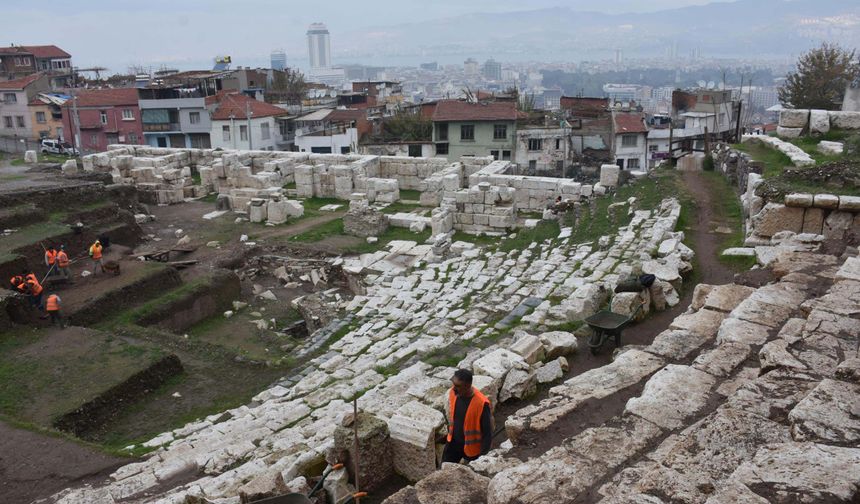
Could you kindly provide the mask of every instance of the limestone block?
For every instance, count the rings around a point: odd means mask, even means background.
[[[24,162],[28,164],[33,164],[38,162],[37,156],[37,152],[34,150],[27,150],[25,153],[24,158]]]
[[[473,364],[473,370],[475,374],[489,376],[495,380],[501,385],[502,381],[507,373],[516,365],[527,366],[525,360],[519,355],[506,349],[499,348],[476,360]]]
[[[860,213],[860,197],[856,196],[846,196],[844,195],[839,197],[839,205],[838,210],[846,212]]]
[[[683,426],[687,419],[694,416],[705,407],[710,396],[710,390],[716,381],[715,377],[692,367],[669,364],[655,374],[646,383],[641,396],[630,399],[627,403],[625,411],[639,416],[661,427],[668,429],[675,429]]]
[[[813,195],[808,193],[792,193],[786,195],[784,201],[785,206],[792,207],[811,207],[813,204]]]
[[[829,111],[814,109],[810,111],[809,126],[809,132],[813,135],[819,135],[827,133],[830,131],[830,120],[828,112]]]
[[[569,364],[566,358],[562,357],[556,359],[548,362],[539,368],[537,369],[536,376],[539,384],[543,384],[555,382],[563,377],[565,372],[569,369]]]
[[[286,201],[274,200],[269,200],[267,206],[266,214],[267,216],[267,222],[273,224],[282,224],[286,222],[288,217],[287,209],[288,205]]]
[[[847,446],[856,446],[860,438],[860,418],[857,414],[860,409],[860,385],[838,381],[826,378],[790,411],[788,419],[791,424],[792,436],[797,441],[816,441]]]
[[[604,187],[614,187],[618,186],[620,169],[618,165],[612,164],[602,164],[600,170],[600,185]]]
[[[70,159],[65,161],[62,165],[61,169],[63,174],[72,175],[78,173],[77,161],[73,159]]]
[[[624,315],[631,316],[636,313],[635,320],[641,320],[647,317],[650,310],[650,293],[647,289],[639,293],[631,292],[623,292],[615,294],[612,299],[610,306],[611,311]]]
[[[803,128],[791,128],[779,126],[777,128],[777,134],[779,138],[793,139],[801,137],[803,132]]]
[[[844,239],[845,233],[852,227],[853,223],[854,215],[851,213],[843,211],[833,211],[824,219],[824,223],[822,233],[826,239],[831,239],[840,240]]]
[[[522,333],[520,337],[510,346],[510,350],[520,355],[530,365],[543,360],[545,353],[544,347],[538,337],[527,333]]]
[[[822,141],[817,145],[816,150],[819,152],[826,155],[839,155],[843,154],[844,150],[844,145],[842,142],[826,141]]]
[[[803,224],[803,219],[804,209],[795,207],[787,207],[783,205],[775,203],[768,203],[761,211],[752,218],[753,227],[756,233],[761,236],[769,237],[783,231],[791,231],[797,233],[801,232]]]
[[[444,415],[439,411],[416,401],[412,401],[400,407],[388,421],[388,427],[391,438],[392,455],[394,471],[412,482],[417,481],[436,471],[436,458],[435,435],[440,426],[444,425],[445,421]]]
[[[808,109],[783,109],[779,115],[779,126],[786,128],[805,128],[809,122],[810,112]]]
[[[479,475],[464,465],[444,463],[440,470],[419,481],[415,486],[415,497],[419,504],[470,504],[487,502],[487,490],[490,482],[489,478]]]
[[[393,467],[388,426],[386,422],[369,413],[359,412],[358,418],[353,420],[358,422],[358,449],[360,453],[360,478],[362,490],[372,491],[382,485],[393,473]],[[332,452],[337,459],[345,464],[346,468],[351,474],[351,479],[355,479],[352,473],[354,466],[353,462],[355,455],[355,436],[353,432],[353,425],[344,426],[339,424],[334,431],[334,441]]]
[[[804,213],[804,217],[802,231],[804,233],[821,234],[823,230],[824,220],[824,210],[819,208],[807,208]]]
[[[267,209],[266,200],[259,198],[253,198],[250,205],[249,210],[249,219],[251,222],[258,223],[264,222],[267,218]]]
[[[835,128],[855,130],[860,128],[860,112],[844,111],[830,111],[829,114],[831,127]]]
[[[832,210],[838,209],[839,204],[839,197],[835,195],[829,194],[816,194],[814,197],[813,206],[817,208]]]
[[[571,333],[562,331],[553,331],[540,334],[539,338],[545,349],[547,359],[553,359],[565,355],[569,355],[577,350],[577,340],[575,335]]]
[[[524,365],[518,365],[509,371],[505,376],[503,385],[500,389],[498,399],[500,403],[505,402],[512,398],[517,399],[522,399],[532,396],[536,392],[537,382],[537,377],[535,371],[528,366]]]
[[[227,194],[218,194],[216,201],[216,211],[227,211],[232,210],[232,198]]]

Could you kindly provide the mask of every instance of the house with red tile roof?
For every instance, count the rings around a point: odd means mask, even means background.
[[[640,112],[613,111],[612,116],[613,131],[612,142],[612,153],[615,163],[624,170],[647,170],[648,139],[648,129],[645,123],[645,115]]]
[[[474,156],[481,157],[492,156],[497,159],[512,160],[515,146],[517,120],[519,117],[515,101],[493,101],[472,103],[462,100],[441,100],[436,103],[432,116],[433,124],[433,138],[437,156],[444,156],[451,161],[457,161],[464,156]]]
[[[54,45],[24,46],[14,45],[7,47],[0,47],[0,79],[17,79],[38,72],[42,72],[49,77],[51,86],[55,88],[67,85],[72,73],[71,55],[65,51]]]
[[[141,117],[138,101],[138,90],[134,88],[110,88],[108,89],[85,89],[77,90],[74,97],[63,104],[63,126],[68,141],[74,139],[73,144],[83,152],[105,151],[110,144],[144,144],[144,140]],[[75,105],[77,109],[77,121],[80,132],[80,138],[75,138],[75,123],[74,119]]]
[[[28,105],[31,100],[41,92],[48,91],[50,87],[48,77],[41,73],[36,73],[14,80],[0,81],[0,137],[34,138],[34,126]]]
[[[220,91],[215,95],[206,97],[206,105],[210,111],[211,123],[210,138],[212,148],[262,150],[276,150],[281,133],[278,118],[284,118],[290,114],[284,109],[255,99],[245,94],[234,91]]]

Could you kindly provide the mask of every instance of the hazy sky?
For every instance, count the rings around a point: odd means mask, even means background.
[[[281,47],[287,50],[289,65],[305,66],[307,60],[305,34],[308,23],[319,21],[326,23],[332,33],[333,51],[336,58],[338,46],[349,44],[350,34],[363,29],[428,19],[443,18],[476,12],[501,12],[562,6],[580,10],[592,10],[610,13],[648,11],[710,3],[706,0],[439,0],[314,1],[276,0],[149,0],[144,1],[112,0],[37,1],[0,0],[1,45],[12,43],[24,45],[55,44],[72,53],[74,65],[82,67],[96,65],[108,67],[111,73],[125,71],[132,63],[149,65],[164,63],[181,68],[208,68],[214,55],[230,54],[235,65],[266,65],[271,49]]]

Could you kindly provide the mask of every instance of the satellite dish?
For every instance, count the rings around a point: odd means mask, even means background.
[[[706,81],[702,80],[698,80],[697,83],[699,87],[704,88],[707,86]]]
[[[708,89],[713,89],[716,87],[716,83],[713,81],[709,81],[707,85]]]

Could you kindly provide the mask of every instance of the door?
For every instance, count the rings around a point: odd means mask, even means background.
[[[165,137],[157,137],[157,146],[159,147],[166,148],[167,146],[167,138]]]

